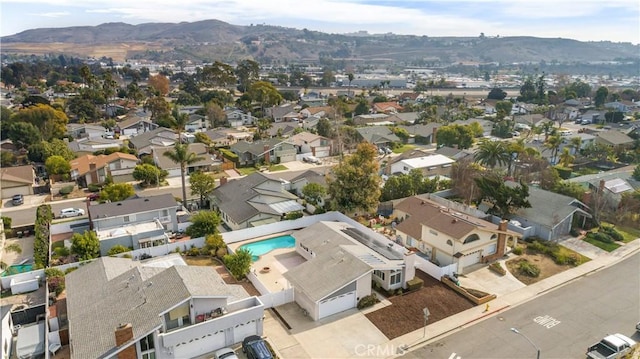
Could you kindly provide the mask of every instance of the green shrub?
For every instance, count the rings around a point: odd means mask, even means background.
[[[11,229],[12,222],[12,218],[11,217],[1,216],[4,227],[5,232],[6,231],[10,229]]]
[[[54,253],[59,257],[65,257],[70,255],[70,250],[67,248],[63,246],[62,247],[58,247],[54,249]]]
[[[358,301],[357,306],[358,309],[362,309],[373,306],[374,305],[379,302],[378,298],[375,294],[371,294],[362,298]]]
[[[125,253],[122,257],[122,258],[126,258],[131,259],[132,257],[133,256],[129,253]]]
[[[590,233],[588,236],[594,240],[599,241],[605,243],[614,243],[614,241],[612,237],[606,233],[602,232],[597,232],[595,233]]]
[[[499,262],[494,262],[488,267],[492,270],[501,275],[505,275],[506,273],[506,271]]]
[[[220,149],[222,156],[235,163],[239,163],[239,159],[238,155],[229,150],[225,149]]]
[[[47,279],[49,291],[51,293],[55,293],[56,297],[60,295],[65,288],[65,280],[64,276],[60,277],[54,277]]]
[[[193,247],[189,249],[186,254],[188,255],[186,256],[199,256],[200,254],[200,249],[196,247]]]
[[[95,193],[95,192],[99,192],[101,190],[102,186],[98,184],[90,183],[87,187],[89,191]]]
[[[45,270],[45,276],[48,278],[60,277],[64,277],[65,273],[60,270],[56,268],[48,268],[46,269]]]
[[[424,283],[425,282],[421,279],[417,277],[414,277],[414,278],[408,281],[407,282],[407,287],[409,291],[417,290],[423,287]]]
[[[570,168],[568,168],[560,166],[556,166],[554,167],[558,173],[559,176],[564,180],[570,179],[572,171]]]
[[[546,253],[547,249],[547,248],[543,243],[538,241],[534,241],[527,246],[527,249],[533,251],[542,253]]]
[[[519,271],[524,275],[532,277],[538,277],[540,273],[540,268],[534,264],[530,263],[526,261],[521,261],[519,264]]]
[[[618,241],[623,241],[624,239],[623,235],[616,230],[611,226],[602,226],[600,229],[600,233],[604,233],[611,237],[613,240]]]
[[[582,263],[582,259],[581,256],[575,253],[573,253],[568,256],[568,263],[573,266],[577,266],[581,264]]]
[[[522,255],[523,251],[523,248],[521,247],[515,247],[512,251],[513,254],[518,255]]]
[[[556,264],[561,265],[567,264],[569,261],[569,256],[559,252],[554,252],[550,254]]]
[[[571,228],[570,233],[571,236],[574,237],[578,237],[580,235],[580,231],[576,228]]]
[[[68,185],[70,186],[66,186],[60,189],[60,195],[67,195],[74,191],[74,186],[72,185]]]
[[[78,267],[70,267],[66,269],[64,273],[65,273],[65,275],[70,273],[78,269]]]

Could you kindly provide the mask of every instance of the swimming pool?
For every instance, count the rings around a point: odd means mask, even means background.
[[[286,248],[293,248],[295,245],[295,238],[290,235],[281,236],[259,241],[254,242],[243,245],[238,249],[246,249],[250,251],[252,255],[252,262],[258,261],[259,257],[275,249]]]
[[[4,272],[2,272],[1,276],[4,277],[14,275],[20,273],[28,272],[32,271],[33,265],[31,264],[22,264],[20,265],[12,265],[6,268]]]

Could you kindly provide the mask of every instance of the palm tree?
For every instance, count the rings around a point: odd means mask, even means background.
[[[163,153],[163,155],[169,158],[175,163],[180,165],[181,174],[182,192],[182,205],[185,206],[186,204],[186,182],[185,180],[186,170],[189,165],[201,160],[205,158],[199,157],[193,152],[188,152],[188,144],[177,143],[173,150],[168,150]]]
[[[352,82],[354,78],[354,74],[352,73],[348,73],[347,75],[349,83],[348,88],[348,96],[350,99],[351,95],[350,91],[351,89],[351,82]]]
[[[511,175],[511,171],[513,163],[519,158],[521,154],[525,152],[525,148],[526,148],[525,144],[524,139],[520,138],[515,141],[516,142],[511,142],[506,145],[509,154],[508,167],[508,174]]]
[[[570,147],[574,150],[572,151],[574,155],[578,153],[582,145],[582,139],[579,137],[572,137],[570,141]]]
[[[562,143],[562,139],[559,135],[548,136],[547,140],[544,145],[546,149],[551,150],[552,156],[552,161],[554,165],[556,162],[557,156],[560,146]]]
[[[561,165],[566,168],[570,166],[573,162],[575,160],[575,156],[572,155],[568,147],[565,147],[559,157]]]
[[[551,121],[546,121],[548,122],[544,122],[541,126],[541,128],[545,135],[545,141],[546,143],[548,139],[550,134],[553,132],[554,127],[554,123]]]
[[[509,163],[511,156],[510,152],[505,143],[506,142],[498,141],[483,140],[478,147],[478,151],[475,153],[474,158],[476,161],[482,165],[487,166],[493,169],[497,165],[503,165]]]
[[[184,113],[180,113],[178,106],[173,108],[172,115],[173,117],[171,122],[171,126],[176,132],[178,136],[178,142],[182,143],[181,134],[185,129],[186,125],[189,120],[188,114]]]

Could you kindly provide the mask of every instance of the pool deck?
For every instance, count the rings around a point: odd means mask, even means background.
[[[282,248],[273,250],[260,256],[258,261],[252,263],[251,270],[265,287],[271,292],[278,292],[291,287],[288,281],[283,277],[283,273],[296,266],[305,262],[305,258],[296,253],[295,248]],[[234,251],[243,245],[250,243],[290,234],[290,231],[277,234],[273,234],[268,236],[254,238],[244,241],[233,243],[228,246]],[[268,267],[270,270],[263,270]]]

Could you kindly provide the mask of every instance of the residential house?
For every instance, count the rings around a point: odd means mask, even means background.
[[[277,173],[265,174],[265,176],[282,181],[284,189],[292,193],[294,193],[301,198],[304,198],[302,191],[305,186],[310,183],[316,183],[326,188],[326,175],[327,167],[322,168],[316,168],[300,171],[292,171]],[[321,200],[320,206],[324,206],[324,200]]]
[[[527,238],[531,236],[536,236],[545,240],[556,240],[564,236],[568,235],[573,226],[583,226],[587,218],[591,218],[588,207],[583,203],[575,198],[544,190],[533,186],[529,186],[529,197],[527,198],[531,205],[531,208],[520,208],[511,216],[510,227],[517,231],[523,230],[523,238]],[[505,184],[512,187],[520,184],[508,180]],[[514,222],[520,229],[512,227]],[[486,209],[486,206],[482,205],[480,209]]]
[[[482,136],[490,136],[494,125],[494,122],[487,120],[479,118],[469,118],[471,119],[463,120],[457,120],[452,123],[454,124],[463,126],[467,126],[470,125],[474,123],[477,123],[482,127],[483,131]]]
[[[465,150],[449,147],[447,146],[443,146],[439,148],[434,152],[433,153],[442,155],[457,161],[474,155],[474,152],[473,152],[469,150]]]
[[[91,124],[69,123],[71,124],[67,124],[67,133],[70,137],[74,139],[87,138],[104,138],[104,136],[107,131],[104,126]]]
[[[424,156],[404,159],[391,164],[391,174],[396,174],[400,173],[405,174],[409,174],[412,170],[416,169],[420,170],[424,177],[429,177],[438,176],[450,178],[452,164],[456,161],[444,155],[437,154],[433,154]]]
[[[283,141],[279,139],[273,138],[272,139],[250,142],[240,141],[230,146],[230,151],[239,156],[238,165],[241,166],[253,165],[262,161],[266,163],[281,163],[295,161],[297,152],[295,146],[287,141]]]
[[[25,166],[5,167],[0,168],[0,184],[1,198],[3,199],[12,197],[15,195],[20,194],[25,196],[34,194],[34,187],[36,178],[34,169],[32,165],[23,165]]]
[[[112,247],[118,244],[135,249],[157,246],[167,244],[169,240],[167,232],[178,232],[179,226],[178,213],[181,207],[176,201],[172,194],[165,194],[154,196],[133,198],[115,202],[97,204],[88,207],[88,213],[92,228],[96,233],[100,243],[100,253],[104,257]]]
[[[307,260],[303,263],[290,269],[282,275],[293,286],[295,301],[311,319],[316,321],[324,318],[357,307],[358,300],[372,293],[372,282],[384,290],[391,291],[406,287],[406,282],[415,276],[415,254],[390,241],[384,237],[360,225],[357,226],[347,222],[320,221],[294,233],[296,252]]]
[[[142,117],[136,114],[136,115],[129,116],[127,117],[116,125],[115,132],[125,136],[133,137],[159,128],[158,124],[154,123],[147,117]]]
[[[595,142],[596,136],[584,132],[581,133],[571,134],[570,138],[568,137],[563,137],[563,142],[566,146],[570,144],[572,139],[575,138],[579,138],[581,139],[580,146],[579,150],[585,149],[591,145]],[[574,154],[576,153],[576,149],[571,148],[571,153]]]
[[[623,133],[619,131],[615,130],[610,130],[606,131],[597,132],[596,135],[595,142],[611,147],[618,149],[622,149],[629,148],[634,145],[634,139]]]
[[[385,126],[371,126],[365,127],[356,128],[356,130],[363,141],[365,141],[375,145],[379,147],[388,147],[393,142],[401,142],[400,138],[397,137],[392,131],[392,130]]]
[[[188,120],[185,126],[185,132],[197,132],[206,131],[206,129],[210,127],[210,123],[205,116],[200,115],[196,114],[192,114],[188,116]]]
[[[412,105],[422,101],[425,99],[424,98],[423,94],[416,92],[407,92],[409,93],[404,93],[399,96],[399,104],[402,106]]]
[[[211,197],[212,208],[218,211],[223,222],[232,230],[253,227],[263,224],[276,222],[282,220],[287,213],[304,210],[297,197],[283,188],[283,181],[268,177],[261,173],[254,173],[246,177],[227,182],[223,180],[220,185],[212,192]]]
[[[74,141],[69,142],[67,145],[70,150],[80,155],[85,154],[92,153],[108,149],[118,149],[122,147],[123,143],[122,139],[93,138],[81,138]]]
[[[296,119],[299,115],[295,109],[296,105],[292,103],[287,103],[265,109],[265,113],[267,117],[269,117],[274,120],[275,123],[286,121],[286,118],[290,118],[295,117]]]
[[[151,131],[143,133],[133,137],[129,141],[129,146],[137,151],[138,155],[148,154],[152,154],[154,147],[166,147],[174,145],[178,140],[177,134],[172,130],[163,127],[159,127]]]
[[[235,128],[243,126],[254,125],[257,121],[259,119],[249,113],[245,113],[238,109],[234,108],[230,108],[225,110],[226,119],[230,127]]]
[[[315,157],[322,158],[331,156],[333,152],[332,149],[332,140],[328,138],[308,132],[302,132],[290,137],[288,141],[295,146],[298,154],[305,155],[311,155]]]
[[[395,113],[390,116],[388,120],[395,123],[396,124],[413,124],[417,121],[419,117],[419,113],[417,112],[398,112],[400,113]]]
[[[178,108],[180,114],[185,114],[189,115],[194,114],[200,110],[204,110],[204,106],[200,105],[193,105],[191,106],[182,106]]]
[[[326,104],[326,98],[320,94],[313,92],[311,92],[301,97],[299,102],[301,106],[307,105],[310,107],[325,106]]]
[[[225,128],[220,128],[216,129],[211,129],[205,132],[211,141],[211,147],[228,147],[233,144],[239,141],[248,141],[250,142],[253,138],[253,134],[249,132],[241,131],[235,129]]]
[[[640,189],[640,181],[635,180],[632,175],[633,170],[609,172],[580,176],[568,179],[568,181],[578,183],[588,188],[590,192],[589,196],[593,196],[600,195],[605,205],[612,209],[617,209],[623,194],[633,192]]]
[[[436,142],[436,137],[437,129],[443,125],[436,123],[430,123],[426,124],[421,124],[409,126],[405,125],[399,125],[398,127],[406,130],[409,134],[408,143],[427,144],[431,144]],[[399,113],[394,116],[400,115]]]
[[[287,138],[293,135],[295,131],[301,127],[297,121],[295,122],[289,122],[273,123],[267,131],[268,136],[271,138]]]
[[[393,114],[401,112],[404,108],[396,102],[376,102],[378,103],[373,103],[372,108],[373,113],[378,113]]]
[[[105,115],[110,118],[125,114],[127,110],[127,108],[123,106],[122,105],[109,103],[105,107]]]
[[[81,156],[70,161],[71,169],[70,173],[71,179],[77,182],[80,187],[85,188],[90,184],[95,184],[104,183],[108,176],[111,176],[116,183],[129,181],[133,179],[131,175],[138,162],[138,158],[131,154],[127,154],[119,152],[115,152],[108,155],[87,155]]]
[[[201,159],[188,165],[187,164],[186,173],[190,174],[196,171],[208,172],[212,172],[220,167],[222,163],[222,160],[214,155],[209,153],[208,147],[202,143],[189,143],[187,149],[188,153],[193,153]],[[156,147],[153,151],[155,154],[155,160],[158,167],[168,172],[168,178],[181,176],[181,171],[180,164],[173,161],[168,157],[163,154],[168,151],[172,152],[174,147]]]
[[[529,128],[539,127],[545,122],[550,121],[543,116],[545,115],[539,114],[528,114],[526,115],[517,115],[513,117],[516,124],[521,124],[529,126]]]
[[[610,109],[617,112],[627,113],[631,111],[631,106],[628,104],[618,101],[613,102],[605,103],[604,106],[606,109]]]
[[[309,107],[302,109],[299,113],[303,119],[311,117],[321,118],[325,117],[332,118],[334,117],[335,111],[331,106],[320,106],[316,107]]]
[[[605,118],[604,114],[599,111],[593,110],[588,110],[588,111],[584,113],[581,117],[582,121],[588,121],[588,123],[597,123],[601,122],[605,120]]]
[[[376,114],[366,114],[358,115],[353,118],[354,123],[359,126],[381,126],[392,125],[395,123],[390,120],[391,115],[383,113]]]
[[[204,357],[223,347],[229,347],[239,343],[248,335],[263,335],[264,306],[258,297],[251,296],[239,285],[228,285],[212,267],[178,265],[171,265],[176,261],[184,263],[180,257],[175,255],[156,265],[124,258],[103,257],[82,266],[66,277],[66,310],[68,321],[57,321],[61,323],[67,323],[71,358],[148,358],[164,359]]]
[[[463,273],[476,264],[488,262],[502,257],[507,251],[507,237],[518,237],[518,234],[507,230],[507,221],[502,221],[499,225],[465,214],[460,213],[431,201],[414,195],[403,200],[394,207],[394,216],[400,221],[396,228],[396,234],[403,245],[409,248],[415,248],[424,254],[431,261],[441,266],[456,265],[458,273]]]

